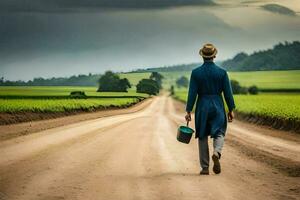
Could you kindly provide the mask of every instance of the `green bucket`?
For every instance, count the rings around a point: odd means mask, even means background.
[[[180,142],[187,144],[189,143],[192,136],[194,132],[194,130],[188,126],[189,122],[188,121],[186,126],[181,126],[178,128],[177,135],[177,140]]]

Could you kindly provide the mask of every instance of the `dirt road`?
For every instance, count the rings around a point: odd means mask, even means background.
[[[33,134],[18,137],[0,142],[0,199],[24,199],[32,200],[37,199],[50,200],[61,199],[108,200],[147,199],[151,200],[160,199],[261,199],[300,199],[300,138],[296,135],[274,131],[236,121],[230,124],[221,162],[223,171],[220,175],[214,175],[212,171],[210,176],[199,176],[199,167],[197,141],[193,140],[189,145],[178,143],[175,138],[178,125],[184,122],[182,105],[166,96],[154,97],[151,103],[143,109],[132,113],[104,117],[97,119],[83,121],[38,132]]]

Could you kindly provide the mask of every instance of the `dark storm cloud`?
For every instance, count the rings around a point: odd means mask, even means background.
[[[8,57],[2,56],[2,60],[29,54],[42,54],[45,50],[48,54],[63,51],[69,51],[73,53],[79,51],[89,51],[105,49],[121,46],[125,44],[131,46],[142,45],[148,46],[147,41],[153,39],[160,40],[165,37],[173,38],[171,37],[183,38],[187,35],[192,35],[197,38],[198,31],[202,33],[202,37],[209,35],[208,31],[220,31],[225,29],[228,32],[234,32],[233,28],[225,24],[220,20],[212,15],[204,11],[194,14],[180,14],[180,12],[168,15],[165,15],[158,11],[157,13],[150,11],[130,12],[122,11],[112,12],[83,14],[73,13],[66,14],[58,13],[47,14],[33,13],[29,14],[25,13],[19,13],[0,15],[1,26],[0,27],[0,52],[11,55]],[[211,26],[211,29],[203,29],[199,26],[194,26],[199,23],[203,26]]]
[[[241,35],[241,31],[229,26],[222,21],[206,11],[197,8],[188,12],[182,12],[186,9],[155,10],[115,11],[84,13],[29,13],[25,12],[0,14],[1,25],[0,30],[0,64],[1,74],[10,79],[27,79],[39,76],[53,76],[93,72],[103,72],[111,67],[115,70],[127,70],[134,67],[151,66],[159,66],[167,64],[192,62],[191,56],[184,56],[191,47],[198,49],[203,42],[208,41],[212,34],[222,33],[224,38]]]
[[[275,13],[286,15],[292,16],[296,16],[296,13],[292,10],[291,9],[281,5],[277,4],[265,4],[267,5],[263,5],[262,8],[268,11]]]
[[[52,12],[73,11],[88,10],[100,8],[123,8],[128,9],[132,8],[136,9],[141,8],[147,9],[148,8],[161,8],[181,6],[192,5],[216,5],[212,0],[37,0],[33,1],[29,0],[0,0],[0,7],[1,11],[14,12],[22,11],[29,12]]]

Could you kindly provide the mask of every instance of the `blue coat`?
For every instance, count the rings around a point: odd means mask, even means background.
[[[196,138],[202,138],[209,135],[212,137],[214,137],[219,134],[225,135],[227,126],[227,119],[226,115],[223,101],[222,94],[223,93],[229,111],[232,111],[235,107],[231,86],[228,76],[227,72],[223,69],[217,66],[214,62],[210,61],[205,61],[203,65],[193,70],[191,75],[187,102],[186,109],[187,112],[191,112],[197,98],[195,114],[195,120]]]

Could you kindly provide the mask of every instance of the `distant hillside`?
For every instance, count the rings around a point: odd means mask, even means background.
[[[300,41],[295,41],[291,43],[288,42],[276,44],[272,49],[262,51],[254,52],[253,54],[249,55],[243,52],[238,54],[233,58],[225,61],[220,65],[225,68],[229,71],[251,71],[274,70],[293,70],[300,69]]]
[[[87,75],[82,75],[67,77],[62,77],[54,78],[56,77],[50,78],[34,78],[33,80],[25,81],[14,81],[4,80],[4,77],[0,78],[0,86],[97,86],[98,84],[98,79],[99,79],[101,75],[99,74],[89,74]]]
[[[151,68],[143,69],[139,69],[131,72],[131,73],[135,73],[135,72],[139,73],[146,72],[152,72],[154,71],[159,72],[163,72],[180,71],[191,71],[196,67],[200,65],[200,63],[194,63],[190,64],[185,64],[177,65],[162,67]]]
[[[145,69],[141,69],[135,70],[129,73],[135,73],[152,72],[154,71],[159,72],[168,72],[177,71],[175,72],[182,71],[191,71],[197,67],[203,64],[201,62],[197,63],[184,64],[169,66],[161,67],[149,68]],[[223,62],[216,62],[217,65],[219,65]]]
[[[250,55],[242,52],[238,54],[232,59],[227,60],[223,62],[216,62],[216,64],[225,68],[229,71],[252,71],[275,70],[300,70],[300,41],[295,41],[290,43],[289,42],[281,43],[277,44],[271,49],[260,51],[255,52]],[[132,72],[149,72],[156,71],[160,72],[183,71],[190,71],[202,64],[200,61],[199,63],[185,64],[164,67],[141,69]]]

